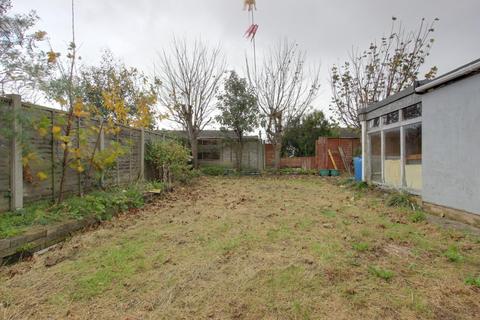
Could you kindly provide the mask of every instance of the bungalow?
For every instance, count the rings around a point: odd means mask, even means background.
[[[200,166],[210,166],[215,165],[227,167],[234,167],[236,163],[236,155],[234,143],[235,139],[235,134],[231,131],[209,130],[204,130],[200,132],[198,139],[198,150],[197,157]],[[264,151],[263,142],[259,136],[244,136],[244,144],[242,152],[242,168],[262,171],[264,168]],[[187,136],[185,131],[159,131],[167,136],[176,136],[186,140]]]
[[[403,190],[421,196],[424,204],[434,210],[440,210],[478,222],[480,217],[480,58],[433,80],[421,81],[398,93],[371,105],[358,113],[362,124],[362,150],[363,162],[362,179],[370,183]]]

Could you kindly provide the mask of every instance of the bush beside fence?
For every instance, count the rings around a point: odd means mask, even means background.
[[[22,103],[19,96],[0,97],[0,212],[22,208],[24,203],[32,202],[42,199],[54,199],[58,193],[61,170],[59,163],[62,159],[63,153],[59,143],[53,137],[52,131],[43,136],[38,134],[38,123],[47,121],[48,128],[53,128],[59,115],[65,115],[64,111],[26,103]],[[72,143],[79,145],[81,130],[87,126],[94,127],[100,132],[99,151],[117,141],[125,146],[126,152],[118,158],[114,167],[102,178],[103,186],[125,185],[143,179],[149,170],[145,170],[145,146],[148,141],[164,140],[166,136],[152,131],[117,125],[119,129],[116,134],[106,133],[100,130],[100,120],[76,118]],[[71,168],[67,168],[64,190],[66,194],[80,194],[95,188],[98,179],[94,179],[85,172],[79,172]],[[89,139],[86,143],[93,145],[99,143],[94,139]],[[26,157],[31,158],[27,167],[23,163]],[[42,175],[38,176],[41,171]]]

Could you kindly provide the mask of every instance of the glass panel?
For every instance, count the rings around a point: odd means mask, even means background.
[[[401,165],[400,142],[400,128],[388,131],[385,132],[385,151],[384,170],[384,174],[385,184],[393,186],[398,187],[402,186],[401,171]]]
[[[379,127],[379,122],[380,124],[379,117],[378,117],[370,120],[369,120],[368,124],[368,128],[372,128]]]
[[[407,107],[403,109],[403,119],[406,120],[412,119],[414,118],[421,117],[422,113],[422,107],[420,103],[415,105]]]
[[[213,139],[201,139],[203,140],[199,140],[199,144],[202,145],[217,145],[218,143],[218,141]]]
[[[370,134],[370,164],[371,180],[377,182],[382,182],[381,177],[382,179],[381,168],[381,137],[380,133]]]
[[[399,110],[392,112],[383,116],[383,124],[386,125],[398,122],[399,120]]]
[[[416,124],[404,127],[405,139],[405,175],[406,183],[407,187],[413,189],[418,190],[422,190],[422,127],[421,123]]]
[[[200,152],[198,154],[198,159],[201,160],[220,160],[220,155],[218,151],[214,150],[210,151]]]

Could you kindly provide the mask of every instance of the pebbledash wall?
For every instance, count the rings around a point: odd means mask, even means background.
[[[6,97],[0,97],[0,212],[9,210],[22,208],[23,204],[43,199],[53,199],[57,194],[59,189],[61,169],[60,162],[63,156],[63,151],[50,132],[42,138],[33,124],[42,119],[48,119],[50,128],[55,123],[57,116],[65,113],[59,110],[22,102],[20,96],[13,95]],[[108,145],[115,140],[128,148],[126,154],[119,158],[115,167],[109,172],[104,181],[106,185],[127,185],[144,177],[145,173],[144,157],[145,153],[145,144],[149,141],[166,139],[163,135],[152,131],[121,126],[117,126],[121,129],[117,135],[101,133],[100,149]],[[65,193],[74,194],[93,189],[93,181],[86,181],[86,176],[68,167],[65,183]],[[33,159],[29,161],[29,170],[24,169],[22,163],[22,158],[25,154],[24,145],[34,154]],[[82,119],[76,119],[72,136],[76,138],[76,134],[85,125]],[[48,175],[45,180],[36,179],[35,174],[40,171],[44,172]],[[89,119],[90,124],[100,128],[100,121]],[[96,145],[96,137],[87,142]],[[28,122],[22,121],[21,118],[28,118]],[[74,143],[79,140],[74,139]],[[28,127],[25,123],[29,123]]]
[[[359,113],[362,121],[363,163],[364,180],[386,186],[404,190],[420,195],[425,205],[434,212],[440,212],[480,225],[480,58],[433,80],[418,82],[413,86],[368,107]],[[413,146],[408,144],[413,132],[420,136],[415,139],[421,142],[419,146]],[[398,130],[397,136],[391,135]]]
[[[422,196],[425,201],[449,207],[461,209],[470,212],[480,214],[480,74],[478,74],[425,93],[422,97],[423,109],[423,160],[423,185]]]

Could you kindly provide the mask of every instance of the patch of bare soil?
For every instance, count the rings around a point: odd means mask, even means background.
[[[420,319],[477,319],[480,312],[480,289],[464,282],[467,278],[480,276],[480,238],[462,231],[447,230],[427,222],[411,223],[404,211],[385,207],[378,193],[352,191],[317,177],[246,177],[242,178],[201,178],[196,185],[182,188],[140,210],[124,214],[85,233],[76,235],[68,241],[28,261],[0,269],[0,319]],[[457,255],[452,261],[451,251]]]

